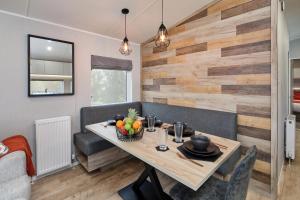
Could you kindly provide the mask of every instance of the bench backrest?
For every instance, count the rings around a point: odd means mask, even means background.
[[[235,113],[225,112],[210,110],[195,108],[193,108],[154,103],[146,103],[134,102],[132,103],[127,103],[98,106],[85,107],[81,109],[80,118],[81,116],[81,132],[87,132],[85,126],[90,124],[102,122],[113,118],[115,114],[120,114],[127,115],[129,108],[135,108],[139,112],[141,116],[145,116],[148,114],[155,114],[158,118],[164,122],[171,123],[178,121],[186,122],[190,127],[196,130],[215,135],[235,140],[237,140],[237,114]]]
[[[164,104],[152,103],[142,103],[142,107],[143,115],[144,116],[148,114],[153,114],[157,116],[161,120],[164,122],[172,123],[176,121],[187,122],[188,126],[196,130],[230,139],[237,140],[237,114],[235,113],[225,112],[210,110],[195,108],[168,105]]]
[[[137,109],[138,113],[142,114],[142,107],[140,102],[132,102],[132,103],[112,104],[111,105],[97,106],[85,107],[81,108],[80,116],[81,126],[81,132],[88,132],[85,128],[86,125],[88,125],[101,122],[112,119],[117,114],[123,114],[125,117],[128,113],[128,108],[132,108]]]

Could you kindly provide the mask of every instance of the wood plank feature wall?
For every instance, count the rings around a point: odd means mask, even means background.
[[[217,110],[233,112],[238,113],[238,139],[242,144],[242,150],[244,154],[250,145],[256,145],[259,150],[253,178],[266,185],[270,186],[271,164],[271,64],[271,0],[222,0],[200,11],[170,30],[171,45],[167,48],[156,48],[153,41],[142,44],[142,95],[143,101]]]

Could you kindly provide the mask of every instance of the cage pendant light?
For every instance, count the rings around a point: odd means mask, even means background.
[[[166,27],[163,22],[164,12],[164,4],[163,0],[162,1],[162,22],[160,26],[157,34],[155,40],[155,44],[157,47],[164,48],[168,47],[170,44],[170,40],[168,36],[168,32]]]
[[[123,9],[122,10],[122,14],[126,15],[125,16],[125,37],[122,42],[121,45],[120,49],[119,50],[121,54],[127,56],[131,54],[132,50],[132,49],[129,44],[129,41],[127,37],[127,21],[126,17],[129,12],[130,11],[126,8],[125,8]]]

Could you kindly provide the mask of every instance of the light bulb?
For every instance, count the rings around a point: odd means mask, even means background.
[[[128,49],[128,44],[126,43],[124,43],[124,51],[127,51]]]
[[[164,42],[166,37],[165,36],[165,35],[162,31],[160,37],[161,42]]]

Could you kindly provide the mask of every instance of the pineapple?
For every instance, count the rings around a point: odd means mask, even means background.
[[[128,113],[128,118],[130,118],[134,121],[137,120],[138,114],[138,113],[135,109],[129,108]]]

